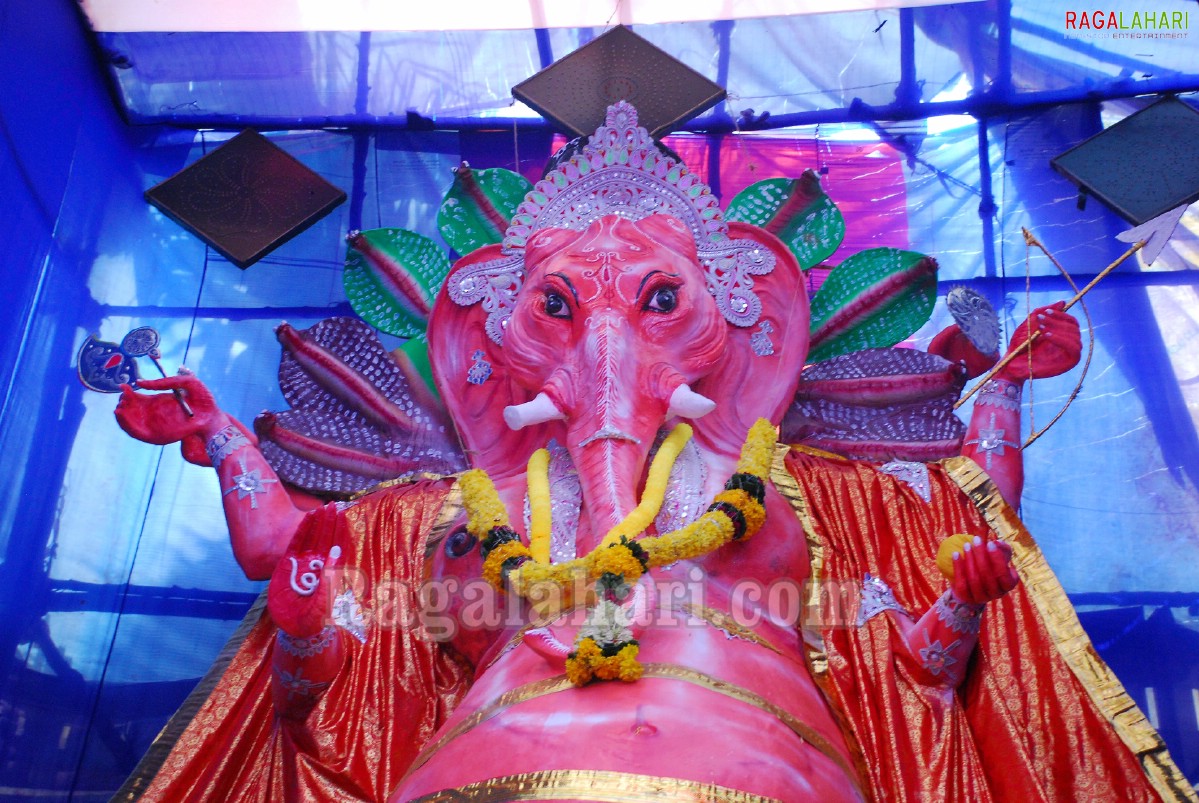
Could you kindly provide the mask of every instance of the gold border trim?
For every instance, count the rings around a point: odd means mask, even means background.
[[[436,547],[448,534],[451,527],[463,511],[462,492],[460,487],[458,474],[436,478],[442,481],[452,479],[452,483],[447,491],[440,510],[432,527],[423,537],[423,543],[419,545],[424,557],[424,569],[425,579],[429,579],[428,573],[431,568],[431,558]]]
[[[461,473],[444,474],[422,471],[391,479],[381,481],[371,486],[361,489],[350,494],[341,501],[355,503],[373,494],[399,486],[414,484],[423,481],[438,481],[451,479],[456,481],[461,475]]]
[[[860,787],[857,773],[828,740],[794,715],[758,694],[743,687],[685,666],[661,663],[646,663],[641,680],[652,679],[675,680],[691,684],[753,706],[779,720],[800,738],[836,764],[847,776],[856,787]],[[565,691],[575,688],[563,673],[511,689],[457,724],[418,755],[407,772],[409,776],[430,760],[434,754],[450,742],[511,707],[540,697]]]
[[[1163,800],[1195,802],[1199,799],[1171,757],[1165,743],[1140,710],[1111,670],[1099,656],[1079,621],[1073,606],[1037,544],[985,472],[969,458],[955,457],[942,461],[949,476],[978,507],[993,532],[1013,547],[1013,563],[1056,649],[1087,693],[1096,709],[1102,714],[1128,748],[1137,756],[1148,779]]]
[[[161,730],[137,765],[120,788],[110,800],[114,802],[130,803],[139,799],[153,782],[159,771],[178,741],[210,696],[251,631],[265,614],[267,602],[267,591],[263,590],[253,604],[234,633],[227,641],[207,672]]]
[[[585,800],[601,803],[640,803],[644,801],[682,800],[694,803],[784,803],[780,800],[718,785],[683,779],[599,770],[560,769],[509,775],[436,792],[415,799],[413,803],[514,803],[518,801]]]
[[[822,581],[825,563],[825,546],[817,535],[808,506],[797,481],[786,467],[785,459],[792,449],[822,456],[828,454],[806,447],[778,444],[771,470],[771,479],[776,489],[792,508],[803,530],[809,555],[810,569],[808,580],[808,594],[800,629],[805,645],[805,655],[810,670],[818,681],[828,673],[828,657],[824,646],[823,637],[818,627],[809,623],[822,621],[821,617],[812,615],[820,612]]]
[[[782,651],[768,640],[749,627],[739,623],[729,614],[714,608],[691,603],[682,603],[671,606],[672,610],[688,614],[704,622],[729,636],[763,647],[779,655],[783,655]]]
[[[858,778],[869,777],[865,757],[853,731],[843,714],[844,707],[830,676],[827,650],[819,623],[824,621],[822,613],[822,594],[826,549],[824,542],[820,539],[810,513],[810,509],[797,480],[786,467],[785,459],[792,450],[845,463],[847,458],[802,445],[781,445],[776,451],[772,472],[772,480],[776,489],[790,505],[803,531],[809,556],[810,570],[808,580],[809,593],[804,608],[804,615],[797,627],[803,640],[804,658],[814,682],[826,700],[851,754]],[[870,791],[860,787],[865,800],[873,800]]]

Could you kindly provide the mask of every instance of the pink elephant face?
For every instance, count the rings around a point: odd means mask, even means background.
[[[761,303],[761,315],[751,328],[734,326],[719,311],[691,233],[674,217],[653,215],[635,222],[613,216],[603,218],[582,232],[555,229],[536,232],[524,251],[524,272],[500,345],[488,325],[495,310],[484,303],[461,305],[447,297],[457,275],[505,258],[499,245],[488,246],[460,259],[434,307],[429,326],[430,357],[436,381],[473,464],[492,475],[515,523],[521,520],[529,455],[553,440],[565,447],[578,474],[583,497],[578,523],[578,548],[584,551],[637,505],[644,481],[647,457],[659,432],[673,426],[677,417],[691,419],[697,450],[708,468],[708,481],[717,489],[732,469],[748,428],[758,416],[778,421],[793,395],[807,350],[808,300],[800,267],[782,243],[763,230],[741,223],[729,223],[729,240],[754,243],[774,256],[773,270],[753,276],[752,289]],[[489,280],[502,289],[512,286],[511,277],[500,273]]]
[[[634,223],[611,215],[596,222],[584,231],[550,230],[537,234],[526,251],[526,281],[506,331],[504,349],[513,380],[531,393],[544,392],[565,417],[566,443],[580,472],[595,527],[614,524],[636,504],[633,494],[651,444],[667,419],[672,395],[682,384],[689,384],[708,374],[721,358],[727,344],[727,326],[708,290],[690,232],[675,218],[655,215]],[[613,494],[612,476],[624,477]],[[598,480],[592,494],[587,492],[590,478]]]
[[[545,391],[571,423],[597,415],[601,420],[596,427],[615,426],[624,428],[660,425],[671,394],[682,382],[690,383],[708,373],[724,351],[727,329],[705,284],[692,239],[682,223],[670,217],[654,216],[635,223],[610,215],[580,233],[556,229],[542,232],[531,242],[526,257],[527,279],[508,328],[504,345],[515,381],[532,392]],[[595,433],[579,432],[579,441]],[[636,426],[630,416],[646,419]]]

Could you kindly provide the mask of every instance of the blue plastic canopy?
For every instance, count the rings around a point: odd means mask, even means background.
[[[511,98],[510,87],[602,32],[600,27],[449,31],[347,30],[168,31],[94,28],[73,2],[0,0],[0,36],[10,76],[0,84],[0,220],[7,310],[0,323],[0,772],[0,799],[94,800],[110,796],[217,654],[263,586],[245,580],[231,556],[214,473],[184,462],[177,449],[132,442],[111,419],[116,397],[87,392],[75,377],[74,355],[89,333],[113,342],[138,325],[158,329],[167,370],[186,364],[203,377],[229,412],[247,422],[263,408],[280,409],[274,327],[282,319],[300,327],[349,311],[340,279],[348,229],[394,225],[438,239],[434,216],[457,163],[539,172],[554,142],[547,124]],[[1006,337],[1032,308],[1073,293],[1049,260],[1025,249],[1025,226],[1083,283],[1126,250],[1114,236],[1130,226],[1094,200],[1079,210],[1076,188],[1050,168],[1049,159],[1170,92],[1193,104],[1199,85],[1199,9],[1181,0],[1165,0],[1152,10],[1187,15],[1180,26],[1126,27],[1145,5],[1125,0],[1108,4],[1124,22],[1080,27],[1075,3],[1000,1],[730,20],[634,25],[634,31],[729,89],[729,98],[675,135],[725,201],[746,173],[768,178],[779,165],[817,169],[830,196],[844,203],[858,248],[895,235],[941,262],[941,292],[966,284],[986,294],[1000,312]],[[1062,420],[1028,451],[1023,516],[1071,596],[1097,648],[1163,735],[1185,774],[1199,781],[1199,274],[1199,214],[1190,209],[1153,265],[1132,258],[1086,298],[1097,347],[1081,390]],[[143,201],[142,193],[246,127],[254,127],[349,195],[349,201],[245,272]],[[1038,429],[1061,408],[1079,380],[1078,370],[1025,391]],[[949,321],[943,304],[912,342],[923,345]]]

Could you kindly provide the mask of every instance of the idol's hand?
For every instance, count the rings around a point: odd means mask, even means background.
[[[194,414],[189,417],[173,393],[144,393],[136,391],[129,385],[122,385],[121,398],[114,412],[118,423],[125,432],[136,439],[156,445],[163,445],[184,440],[192,436],[198,437],[201,442],[229,423],[229,419],[219,408],[207,387],[193,373],[181,371],[178,376],[138,381],[138,390],[173,391],[178,390]]]
[[[999,359],[998,349],[992,354],[984,354],[973,344],[956,323],[947,327],[934,337],[927,349],[929,353],[938,355],[953,363],[958,363],[965,366],[968,378],[973,378],[981,375],[991,368]]]
[[[1009,352],[1020,347],[1027,339],[1030,328],[1040,333],[1028,350],[1017,355],[1001,369],[997,377],[1020,385],[1030,378],[1045,378],[1059,375],[1073,368],[1079,361],[1081,353],[1081,339],[1078,321],[1064,309],[1064,301],[1052,305],[1039,308],[1017,329],[1010,342]]]
[[[1012,550],[1011,545],[993,539],[985,542],[980,538],[976,537],[953,555],[954,572],[951,587],[954,596],[961,602],[976,605],[981,605],[1004,595],[1019,583],[1018,573],[1011,564]]]

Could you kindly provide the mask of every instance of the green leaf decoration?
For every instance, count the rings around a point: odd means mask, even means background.
[[[454,182],[446,194],[437,215],[437,222],[441,233],[447,244],[460,255],[466,255],[482,246],[501,242],[510,220],[527,193],[532,189],[532,184],[522,176],[506,169],[493,168],[474,171],[464,162],[455,172]]]
[[[387,333],[406,338],[424,333],[433,301],[450,268],[444,249],[428,238],[404,229],[383,228],[359,232],[351,232],[343,277],[345,292],[354,311],[366,322]]]
[[[770,179],[757,182],[738,193],[731,201],[725,214],[727,220],[744,222],[759,226],[780,238],[793,253],[805,271],[830,257],[845,237],[845,221],[839,210],[821,188],[817,174],[807,169],[799,179]]]
[[[811,341],[809,360],[814,362],[866,348],[890,347],[914,333],[929,319],[936,299],[936,260],[918,253],[890,248],[874,248],[860,252],[850,257],[831,271],[813,300],[811,307]]]

